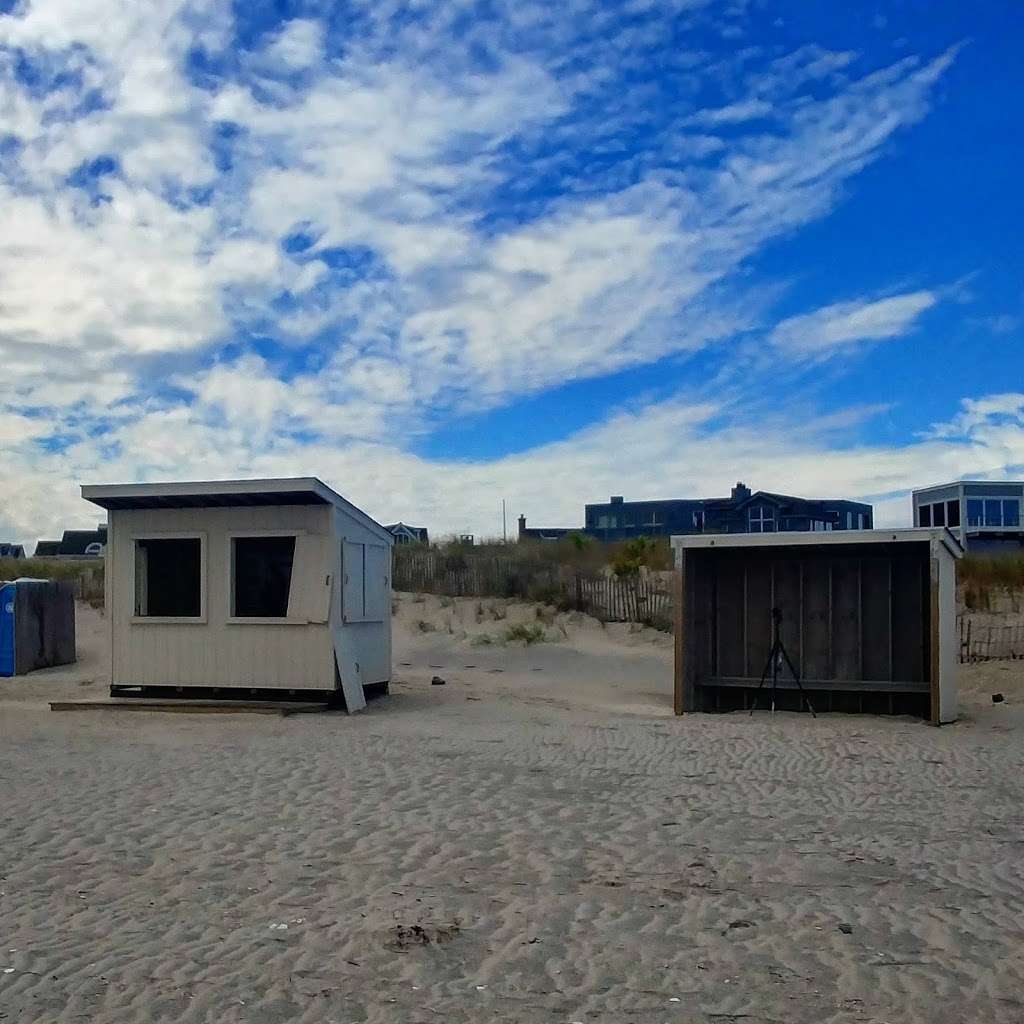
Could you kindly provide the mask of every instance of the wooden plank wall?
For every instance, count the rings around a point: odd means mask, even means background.
[[[771,644],[771,608],[782,610],[780,635],[790,657],[805,680],[901,683],[926,683],[931,676],[928,560],[910,549],[862,557],[780,557],[762,552],[716,552],[712,558],[695,558],[698,552],[687,553],[694,570],[689,584],[693,602],[687,657],[701,649],[700,637],[710,629],[712,663],[697,670],[697,678],[716,677],[759,681]],[[711,575],[711,622],[694,622],[702,603],[695,593]]]
[[[19,583],[16,589],[15,606],[15,675],[21,675],[38,669],[73,663],[76,659],[74,587],[69,581],[50,581],[41,583]]]
[[[682,569],[675,574],[676,613],[675,618],[675,712],[679,714],[687,711],[702,710],[696,689],[697,681],[709,677],[716,654],[713,644],[716,611],[715,580],[706,552],[683,550],[682,555]]]

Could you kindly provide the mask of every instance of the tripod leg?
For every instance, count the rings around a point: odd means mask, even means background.
[[[772,661],[772,678],[771,701],[771,715],[774,717],[777,699],[777,689],[780,659],[784,654],[779,641],[775,646],[775,656]]]
[[[781,652],[792,674],[802,698],[813,718],[816,718],[816,714],[808,696],[804,688],[799,674],[784,647],[780,643]]]

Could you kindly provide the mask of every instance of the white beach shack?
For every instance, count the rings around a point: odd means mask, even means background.
[[[82,496],[110,513],[106,556],[106,607],[111,635],[111,695],[142,692],[224,696],[323,699],[340,691],[349,712],[365,707],[365,691],[387,691],[391,675],[391,534],[317,478],[307,478],[82,486]]]

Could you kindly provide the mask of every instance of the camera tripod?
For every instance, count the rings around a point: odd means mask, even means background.
[[[788,667],[793,677],[802,699],[813,717],[816,718],[816,714],[803,686],[798,672],[790,658],[781,640],[780,631],[782,611],[774,606],[771,611],[772,623],[772,645],[759,682],[750,711],[750,716],[756,710],[759,696],[770,674],[771,680],[771,714],[775,712],[779,673],[784,664]]]

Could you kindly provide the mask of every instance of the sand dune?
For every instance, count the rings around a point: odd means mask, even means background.
[[[910,720],[844,716],[669,716],[670,650],[663,636],[543,614],[557,642],[532,646],[473,645],[473,635],[537,616],[527,607],[479,616],[475,603],[399,600],[394,695],[361,715],[296,718],[51,714],[46,699],[102,691],[103,645],[96,613],[80,610],[81,664],[0,685],[0,992],[0,1019],[16,1021],[349,1022],[521,1021],[526,1022],[1018,1022],[1024,1019],[1024,663],[973,667],[965,673],[965,719],[940,731]],[[988,693],[998,687],[1010,700],[993,707]]]

